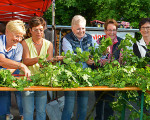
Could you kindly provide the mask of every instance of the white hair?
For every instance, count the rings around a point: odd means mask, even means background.
[[[72,19],[71,26],[77,25],[80,24],[85,24],[86,26],[86,20],[83,16],[79,15],[75,15]]]

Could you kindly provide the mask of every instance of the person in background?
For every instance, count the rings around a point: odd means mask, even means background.
[[[150,57],[149,49],[147,49],[147,45],[149,45],[150,39],[150,18],[144,18],[140,21],[139,25],[139,29],[142,36],[141,40],[140,40],[135,43],[134,42],[133,49],[134,54],[140,58],[143,57]]]
[[[44,37],[47,41],[48,40],[53,43],[52,36],[52,31],[51,31],[47,28],[47,24],[48,22],[46,18],[42,18],[44,19],[46,24],[44,30]]]
[[[53,44],[54,40],[52,40],[52,31],[50,31],[47,27],[48,22],[46,18],[44,16],[43,18],[45,21],[45,25],[46,23],[44,30],[44,37],[45,39],[50,41],[53,45],[53,56],[55,51],[54,44],[54,42]],[[48,91],[48,95],[47,93],[48,97],[47,95],[48,103],[49,101],[54,99],[53,96],[53,91]],[[56,90],[56,92],[57,92],[57,91]]]
[[[4,35],[5,34],[6,24],[5,23],[1,23],[0,26],[0,35]]]
[[[6,26],[6,30],[5,35],[1,35],[0,38],[0,69],[3,69],[10,70],[11,73],[13,73],[17,70],[15,69],[19,69],[23,71],[24,71],[26,77],[29,77],[31,75],[30,71],[27,67],[27,66],[20,62],[22,60],[22,56],[23,50],[22,45],[19,43],[22,41],[23,37],[24,34],[25,36],[25,28],[24,23],[20,20],[15,20],[8,22]],[[0,120],[6,120],[6,115],[8,112],[10,108],[10,104],[8,104],[10,100],[10,92],[8,91],[1,91],[0,94]]]
[[[62,44],[62,49],[66,54],[70,49],[71,53],[73,51],[76,55],[76,48],[79,47],[80,47],[82,51],[89,51],[88,47],[96,45],[94,46],[97,47],[98,45],[94,39],[93,40],[92,36],[86,33],[85,34],[86,28],[86,21],[84,17],[80,15],[75,15],[72,20],[71,26],[72,32],[67,34],[63,39]],[[75,101],[76,95],[77,92],[77,115],[76,115],[78,120],[85,120],[86,116],[87,109],[88,97],[88,91],[66,91],[64,92],[65,96],[65,101],[64,108],[62,114],[62,120],[71,120],[71,116],[73,112],[74,108]],[[90,65],[91,65],[95,62],[90,59],[86,62],[82,63],[83,64],[83,68],[87,68],[89,64]]]
[[[109,19],[105,22],[104,27],[104,31],[106,35],[106,38],[111,38],[113,45],[108,47],[107,54],[108,54],[108,58],[104,59],[101,61],[103,65],[113,57],[117,60],[119,60],[121,57],[120,50],[118,48],[119,45],[122,39],[123,38],[118,37],[117,35],[118,23],[113,19]],[[108,119],[112,114],[113,116],[113,111],[110,105],[111,101],[112,103],[114,99],[113,96],[115,96],[115,92],[113,91],[109,91],[111,92],[106,92],[102,97],[100,101],[97,102],[96,107],[96,115],[95,120],[108,120]],[[95,91],[95,93],[96,101],[97,101],[100,95],[103,94],[103,91]],[[100,41],[104,38],[99,38],[97,41],[97,42],[100,46]]]

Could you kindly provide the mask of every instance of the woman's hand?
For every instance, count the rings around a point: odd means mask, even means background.
[[[145,65],[149,67],[150,67],[150,64]]]
[[[65,56],[56,56],[52,58],[51,61],[55,61],[53,62],[58,61],[63,61],[63,60]]]
[[[108,46],[106,50],[103,54],[106,55],[106,54],[110,54],[110,46]]]
[[[25,64],[21,63],[19,63],[18,68],[19,69],[23,71],[24,71],[26,77],[30,77],[31,76],[31,72]]]
[[[95,62],[89,58],[89,59],[86,63],[89,65],[95,64]]]
[[[110,54],[110,46],[108,46],[106,50],[106,54]]]
[[[64,57],[65,56],[56,56],[56,61],[63,61]]]
[[[100,59],[99,62],[101,65],[102,66],[106,65],[105,64],[110,62],[110,60],[108,59]]]

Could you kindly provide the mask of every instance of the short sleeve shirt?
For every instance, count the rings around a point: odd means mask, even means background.
[[[1,35],[0,38],[0,47],[1,45],[0,50],[0,54],[4,54],[6,58],[19,62],[22,60],[23,47],[22,47],[21,43],[19,43],[15,46],[11,46],[13,47],[8,51],[6,49],[6,44],[7,44],[6,40],[6,36],[5,35]]]

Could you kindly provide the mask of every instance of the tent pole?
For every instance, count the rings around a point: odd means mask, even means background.
[[[56,42],[56,33],[55,35],[56,31],[55,28],[56,30],[55,21],[55,0],[53,0],[52,3],[52,40],[55,51],[54,52],[55,57],[57,53]]]

